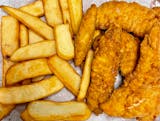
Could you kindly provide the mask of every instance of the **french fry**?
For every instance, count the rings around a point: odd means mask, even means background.
[[[53,33],[53,29],[44,22],[37,17],[33,16],[15,8],[10,7],[6,6],[1,6],[2,9],[9,14],[14,17],[29,28],[31,29],[46,39],[51,40],[55,39],[54,38]]]
[[[43,4],[41,0],[38,0],[30,4],[28,4],[19,8],[21,10],[24,12],[31,14],[31,15],[39,17],[44,15],[44,13]]]
[[[15,106],[13,105],[6,105],[0,104],[0,120],[1,120],[6,116],[13,110]]]
[[[90,117],[91,113],[91,112],[85,103],[81,102],[69,101],[71,102],[62,102],[44,101],[36,101],[29,103],[29,104],[27,108],[28,113],[34,120],[43,121],[50,121],[65,120],[78,121],[82,121],[86,120]]]
[[[19,35],[20,33],[20,39],[19,37],[20,41],[20,47],[22,47],[28,45],[29,41],[29,36],[28,29],[22,24],[20,24],[20,30]]]
[[[55,41],[51,40],[45,40],[47,41],[43,41],[38,43],[31,44],[24,47],[22,47],[18,49],[12,54],[11,59],[13,61],[22,61],[27,60],[40,58],[49,57],[55,54],[56,54],[56,52]]]
[[[22,85],[27,85],[31,83],[31,79],[27,79],[22,81]]]
[[[2,86],[5,87],[6,83],[6,74],[9,68],[13,65],[14,65],[14,62],[13,62],[6,58],[3,58],[3,63],[2,68],[3,66],[2,77]]]
[[[29,30],[29,44],[36,43],[44,40],[44,38],[34,32],[35,31]]]
[[[46,77],[44,76],[37,76],[39,77],[32,78],[32,82],[37,82],[42,80]]]
[[[14,65],[7,71],[6,78],[6,85],[12,85],[16,83],[21,82],[23,80],[36,77],[39,76],[45,75],[52,74],[52,73],[49,68],[47,63],[47,59],[34,59],[36,60],[31,60],[22,62]]]
[[[81,78],[80,80],[80,77],[68,62],[60,58],[56,55],[51,57],[50,57],[48,61],[49,66],[51,70],[62,82],[74,95],[77,95],[79,90],[80,82]]]
[[[32,101],[46,97],[59,91],[63,88],[63,84],[58,79],[56,76],[53,76],[49,78],[39,82],[28,85],[25,85],[13,87],[4,87],[0,88],[0,103],[5,104],[17,104],[24,103]]]
[[[62,25],[57,25],[54,30],[55,34],[56,44],[56,49],[58,56],[66,60],[72,60],[70,59],[74,58],[74,47],[73,42],[70,31],[69,24],[60,24]],[[63,32],[63,36],[62,34]]]
[[[70,17],[69,8],[67,0],[59,0],[62,12],[63,20],[64,25],[65,24],[69,23],[70,25],[71,22]]]
[[[83,101],[86,96],[87,91],[90,81],[91,67],[92,62],[93,58],[93,52],[94,51],[90,50],[89,51],[86,58],[84,67],[81,81],[80,90],[78,95],[77,98],[78,101]]]
[[[19,47],[19,22],[14,18],[10,16],[3,16],[2,19],[2,44],[1,42],[2,46],[2,53],[4,57],[8,57],[12,55],[14,51],[18,49]]]
[[[24,121],[37,121],[35,120],[29,115],[27,110],[26,110],[21,113],[21,117],[23,120]]]
[[[82,11],[82,0],[68,0],[69,11],[70,13],[71,23],[72,29],[74,34],[77,34],[81,21],[83,12]]]
[[[60,24],[64,23],[63,22],[61,10],[59,4],[59,0],[42,0],[43,2],[45,12],[45,16],[48,24],[53,27],[55,27],[55,25]]]

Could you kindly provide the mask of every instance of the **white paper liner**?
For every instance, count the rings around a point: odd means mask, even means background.
[[[45,99],[49,100],[60,101],[58,102],[73,100],[74,98],[74,97],[68,90],[64,88],[58,93],[51,96]],[[101,114],[98,116],[97,116],[93,114],[92,115],[87,121],[135,121],[135,119],[127,119],[112,117],[110,117],[105,114]],[[21,112],[25,109],[25,105],[17,105],[15,109],[10,113],[11,114],[2,120],[3,121],[22,121],[20,117]],[[23,5],[25,5],[35,0],[0,0],[0,5],[8,5],[14,7],[19,7]],[[160,6],[160,3],[158,1],[154,0],[125,0],[129,2],[135,2],[133,1],[140,3],[142,5],[149,7]],[[86,11],[90,6],[90,5],[94,3],[95,4],[98,6],[104,2],[108,1],[110,0],[83,0],[83,10]],[[1,52],[0,55],[0,78],[2,78],[2,61]],[[121,78],[122,77],[118,76],[115,78],[119,81],[116,81],[115,86],[117,88],[120,83]],[[79,68],[74,66],[72,62],[70,62],[71,64],[76,70],[80,75],[81,73],[81,72]],[[6,15],[1,9],[0,12],[0,20],[2,16]],[[160,121],[160,117],[156,119],[156,121]]]

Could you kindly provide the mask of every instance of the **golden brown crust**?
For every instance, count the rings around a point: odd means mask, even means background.
[[[124,81],[125,83],[123,86],[118,89],[114,91],[110,99],[105,103],[101,105],[101,107],[104,111],[106,113],[112,116],[120,116],[128,118],[133,118],[140,117],[140,120],[143,121],[146,119],[152,119],[158,115],[159,115],[159,111],[160,85],[160,81],[159,83],[160,77],[160,23],[156,23],[151,30],[151,31],[148,36],[147,34],[141,45],[140,52],[140,58],[138,62],[138,64],[134,72],[128,76],[127,77]]]
[[[96,18],[97,9],[95,5],[92,5],[91,8],[88,9],[86,13],[82,19],[79,31],[78,32],[75,42],[75,63],[76,65],[80,65],[85,58],[85,57],[87,54],[87,53],[91,47],[93,41],[92,38],[95,30],[95,26]]]
[[[102,29],[106,29],[108,28],[110,24],[114,24],[120,27],[121,27],[128,32],[132,32],[136,35],[140,37],[144,37],[145,34],[149,32],[149,31],[152,27],[157,21],[155,12],[153,12],[153,10],[140,5],[134,2],[133,3],[129,3],[121,1],[122,2],[110,1],[112,2],[107,2],[103,4],[98,8],[97,12],[97,16],[96,27]]]
[[[95,112],[97,114],[101,113],[101,110],[99,109],[99,105],[107,100],[113,90],[114,87],[115,77],[117,74],[119,65],[120,49],[120,37],[121,29],[117,28],[110,28],[106,33],[100,40],[99,45],[95,52],[94,58],[92,63],[91,82],[88,91],[87,98],[87,102],[91,110]]]

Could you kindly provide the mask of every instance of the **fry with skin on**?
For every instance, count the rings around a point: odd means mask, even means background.
[[[63,88],[63,84],[58,79],[56,76],[53,76],[49,78],[39,82],[27,85],[18,86],[12,87],[4,87],[0,88],[0,103],[5,104],[17,104],[24,103],[32,101],[46,97],[59,91]]]
[[[76,33],[78,32],[82,17],[83,12],[82,9],[82,0],[67,0],[68,2],[70,16],[71,20],[71,24],[72,28],[74,34],[78,34]]]
[[[34,16],[35,16],[39,17],[44,15],[44,13],[43,4],[41,0],[36,0],[36,1],[30,4],[28,4],[19,8],[21,10]]]
[[[2,29],[1,27],[2,35],[2,40],[1,44],[3,45],[1,45],[2,49],[2,53],[4,57],[9,56],[11,56],[15,50],[17,50],[19,47],[19,22],[14,18],[10,16],[3,16],[2,19]]]
[[[23,80],[36,77],[39,76],[45,75],[52,74],[52,73],[49,68],[47,63],[47,59],[34,59],[36,60],[31,60],[22,62],[14,65],[7,71],[6,78],[6,85],[12,85],[16,83],[21,82]]]
[[[15,106],[13,105],[6,105],[0,104],[0,120],[1,120],[6,116],[13,110]]]
[[[29,44],[40,42],[46,39],[43,38],[43,37],[37,34],[33,31],[31,30],[29,30]]]
[[[24,121],[37,121],[35,120],[29,115],[27,110],[26,110],[21,113],[21,117],[23,120]]]
[[[86,96],[87,91],[90,81],[91,67],[92,62],[93,58],[93,51],[91,50],[89,50],[86,58],[85,65],[84,65],[82,77],[81,82],[79,94],[78,93],[77,100],[79,101],[83,101],[83,100]]]
[[[61,11],[59,3],[59,0],[42,0],[43,2],[45,12],[45,16],[48,24],[53,27],[55,27],[55,25],[60,24],[64,23],[63,22],[62,14]]]
[[[70,59],[74,58],[74,47],[72,38],[69,26],[69,24],[60,24],[62,25],[57,25],[54,30],[56,42],[56,49],[58,56],[62,58],[63,59],[68,60],[72,60]],[[62,34],[63,32],[63,36]]]
[[[77,65],[77,66],[81,64],[85,58],[89,50],[90,49],[93,42],[93,37],[95,29],[96,17],[97,10],[96,5],[92,5],[91,8],[89,8],[82,19],[79,30],[77,34],[77,36],[75,42],[75,65]]]
[[[55,39],[54,38],[53,31],[53,29],[44,22],[37,17],[33,16],[15,8],[10,7],[6,6],[1,6],[2,9],[9,14],[14,17],[29,28],[31,29],[46,39],[51,40]]]
[[[6,83],[6,74],[8,70],[11,66],[15,64],[15,63],[6,58],[3,57],[3,61],[2,70],[2,86],[5,87]]]
[[[56,55],[53,55],[55,56],[50,57],[48,61],[49,66],[51,70],[62,82],[66,87],[67,88],[75,95],[77,95],[79,90],[80,82],[81,80],[79,75],[78,74],[72,67],[68,62],[60,58]]]
[[[82,121],[86,120],[90,117],[91,113],[91,112],[87,106],[84,102],[77,102],[73,101],[65,102],[59,102],[47,101],[42,100],[44,101],[36,101],[29,103],[28,107],[27,108],[28,113],[34,120],[43,121],[54,121],[61,120]],[[39,110],[42,109],[44,110]]]
[[[18,49],[12,54],[11,59],[13,61],[21,61],[35,59],[40,58],[49,57],[55,54],[56,54],[56,48],[55,41],[51,40],[47,40],[37,43],[31,44],[24,47],[22,47]]]
[[[29,36],[28,29],[22,24],[20,24],[20,30],[19,35],[20,33],[20,39],[19,37],[20,41],[20,47],[21,47],[25,46],[29,44]]]

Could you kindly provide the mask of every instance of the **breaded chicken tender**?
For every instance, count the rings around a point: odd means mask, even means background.
[[[158,23],[154,25],[149,34],[145,36],[145,38],[141,44],[140,51],[140,58],[137,65],[135,70],[132,74],[128,75],[124,81],[124,85],[121,87],[115,90],[114,91],[109,100],[102,104],[101,103],[101,107],[105,113],[111,116],[119,116],[127,118],[138,118],[138,120],[143,121],[150,121],[154,120],[155,117],[160,114],[160,62],[160,23]]]
[[[134,3],[129,3],[122,1],[118,2],[114,1],[110,1],[103,4],[99,7],[98,6],[97,15],[96,27],[100,29],[107,29],[111,24],[115,24],[117,26],[122,28],[128,32],[131,32],[140,37],[144,37],[145,34],[149,32],[152,27],[157,21],[156,15],[154,11],[153,10],[146,7],[142,6],[137,3],[133,2]]]
[[[91,82],[88,90],[87,99],[87,103],[91,110],[95,112],[97,114],[101,113],[101,111],[98,105],[106,101],[112,92],[114,88],[115,76],[117,75],[119,66],[120,52],[120,34],[122,31],[121,29],[113,27],[112,27],[104,34],[106,35],[102,36],[99,42],[99,46],[96,49],[94,57],[92,64],[91,78]]]
[[[152,8],[155,12],[158,19],[160,20],[160,7],[156,7]]]
[[[120,53],[121,51],[120,67],[121,75],[125,77],[126,76],[130,73],[132,73],[136,66],[138,57],[139,55],[139,46],[140,42],[139,39],[128,33],[124,31],[121,34],[121,48]]]
[[[93,38],[92,40],[94,34],[95,28],[96,19],[97,13],[97,9],[96,5],[92,5],[87,11],[84,15],[81,22],[80,26],[75,42],[75,65],[77,65],[77,66],[81,64],[85,58],[89,50],[90,49],[93,42]]]

